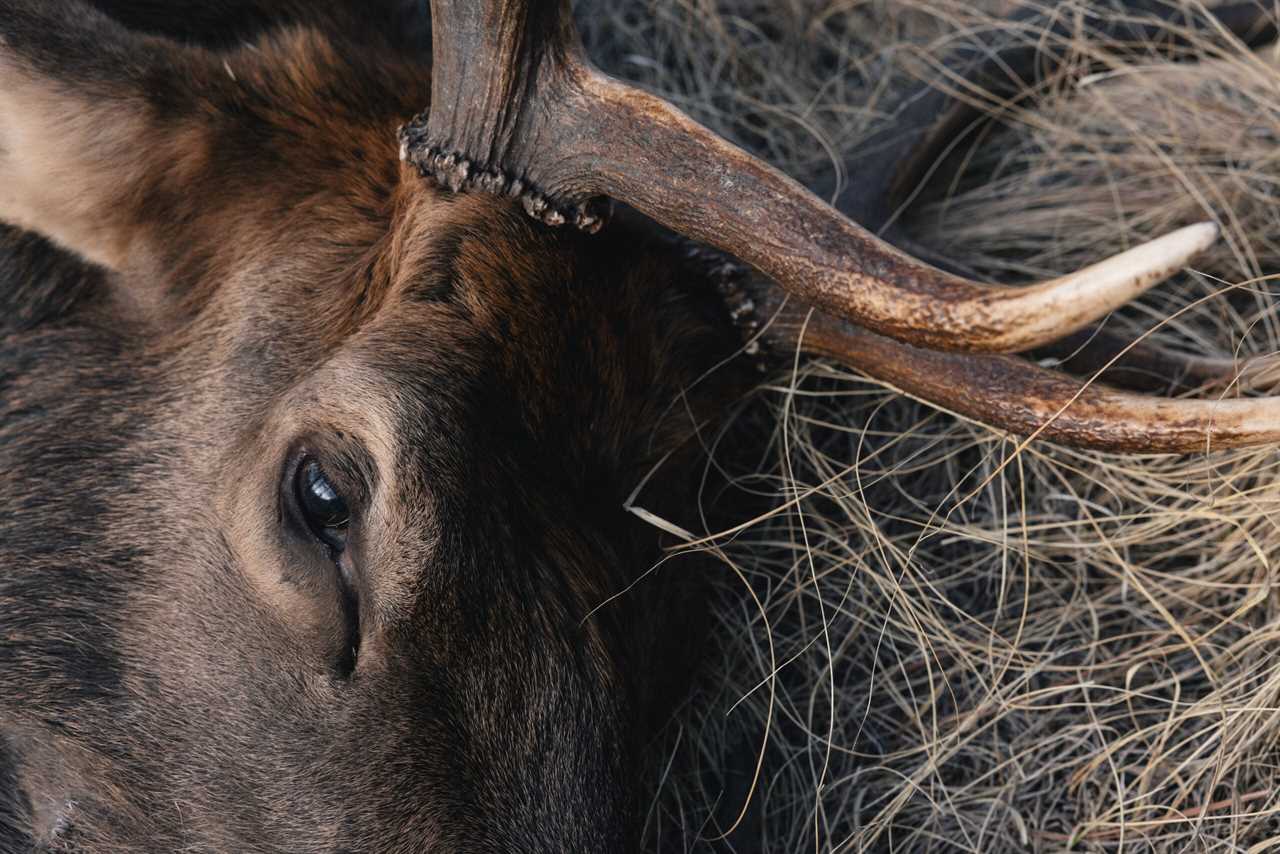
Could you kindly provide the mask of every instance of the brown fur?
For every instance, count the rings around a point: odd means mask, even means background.
[[[223,50],[144,37],[74,2],[0,1],[0,219],[33,230],[101,266],[87,266],[27,234],[7,232],[0,278],[0,422],[0,848],[81,851],[613,851],[635,844],[643,725],[670,702],[669,660],[697,600],[662,578],[587,617],[656,559],[656,537],[621,508],[633,484],[724,402],[705,387],[673,406],[701,374],[732,351],[733,336],[704,280],[647,228],[622,221],[599,238],[545,229],[497,199],[444,194],[399,165],[394,129],[429,101],[427,68],[368,10],[342,26],[292,12],[248,46]],[[346,560],[359,606],[355,655],[333,561],[281,519],[282,474],[302,448],[319,456],[356,510]]]

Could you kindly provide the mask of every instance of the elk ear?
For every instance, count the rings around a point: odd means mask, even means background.
[[[0,220],[39,233],[94,262],[118,270],[145,248],[148,215],[156,222],[165,213],[150,203],[176,193],[203,151],[195,121],[183,121],[182,115],[194,116],[194,100],[182,90],[198,52],[164,40],[132,33],[78,0],[0,0]]]

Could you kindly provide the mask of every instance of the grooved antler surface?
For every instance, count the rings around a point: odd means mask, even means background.
[[[949,274],[904,254],[846,218],[790,178],[704,128],[661,99],[606,77],[587,64],[566,2],[539,4],[509,0],[468,3],[434,0],[436,56],[431,110],[403,131],[404,156],[446,187],[494,190],[521,198],[529,212],[551,225],[572,222],[591,231],[601,223],[601,212],[591,201],[605,196],[623,201],[676,232],[734,254],[815,307],[903,341],[936,348],[1010,352],[1027,349],[1071,333],[1125,303],[1181,267],[1204,243],[1208,227],[1168,237],[1152,251],[1135,251],[1072,276],[1017,289],[990,286]]]
[[[431,110],[402,130],[402,156],[451,191],[473,189],[519,197],[529,213],[550,225],[571,223],[591,232],[604,222],[599,198],[617,198],[685,237],[724,250],[752,266],[822,316],[800,345],[868,369],[913,394],[1017,432],[1043,432],[1072,444],[1128,450],[1192,451],[1211,434],[1220,445],[1275,441],[1271,412],[1280,401],[1233,403],[1229,406],[1156,400],[1097,391],[1080,394],[1076,382],[1017,359],[981,360],[917,349],[1007,353],[1024,351],[1069,337],[1180,270],[1218,237],[1213,222],[1188,226],[1067,276],[1019,288],[991,286],[940,270],[905,254],[830,207],[792,179],[702,127],[664,100],[611,79],[586,61],[566,0],[538,4],[529,0],[433,0],[436,53]],[[936,142],[926,134],[924,151]]]

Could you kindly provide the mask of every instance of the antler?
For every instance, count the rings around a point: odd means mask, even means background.
[[[1124,452],[1186,453],[1280,442],[1280,398],[1209,400],[1164,398],[1118,391],[1099,384],[1086,385],[1071,376],[1042,368],[1017,356],[934,351],[911,346],[795,304],[767,282],[751,281],[746,288],[770,323],[764,334],[769,340],[789,347],[798,341],[806,352],[840,360],[912,397],[961,415],[1023,435],[1033,435],[1075,447]]]
[[[680,234],[735,255],[826,316],[825,337],[802,343],[870,371],[887,359],[903,357],[907,372],[939,368],[938,359],[979,357],[925,353],[876,334],[935,349],[1016,352],[1063,338],[1116,309],[1182,267],[1217,237],[1211,222],[1190,226],[1068,276],[1016,289],[982,284],[915,260],[838,213],[794,181],[697,124],[667,102],[603,75],[588,64],[571,17],[569,0],[432,0],[434,57],[432,107],[402,130],[402,154],[425,174],[454,190],[477,189],[519,197],[531,214],[552,225],[570,222],[590,231],[602,224],[601,197],[619,199]],[[1152,401],[1127,422],[1118,416],[1133,400],[1109,398],[1088,411],[1091,428],[1052,432],[1055,437],[1078,444],[1129,449],[1190,450],[1189,434],[1203,442],[1207,422],[1173,416],[1183,401]],[[1048,380],[1025,360],[1003,360],[1000,383],[966,387],[982,403],[976,417],[1020,432],[1043,425],[1044,407],[1016,416],[1008,392],[1025,393]],[[1240,443],[1271,441],[1276,435],[1246,418],[1231,436]],[[1139,439],[1158,414],[1178,428]],[[920,381],[923,396],[943,402],[948,395]],[[867,341],[887,341],[891,347],[869,348]],[[962,362],[952,362],[957,379],[963,379]]]
[[[531,213],[554,225],[568,220],[590,230],[601,221],[592,199],[615,197],[683,235],[731,253],[817,307],[898,339],[939,348],[1010,352],[1028,349],[1075,331],[1128,302],[1181,267],[1216,237],[1212,223],[1193,226],[1069,276],[1021,288],[994,287],[953,275],[913,259],[846,218],[790,178],[715,135],[666,102],[601,74],[587,63],[566,0],[433,0],[433,101],[431,110],[404,129],[405,155],[422,170],[455,190],[470,187],[522,196]]]

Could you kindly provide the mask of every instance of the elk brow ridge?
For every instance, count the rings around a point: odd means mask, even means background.
[[[430,304],[450,303],[467,312],[465,304],[457,298],[462,286],[463,273],[460,268],[462,261],[464,243],[468,236],[466,226],[454,224],[431,236],[430,262],[424,265],[425,269],[414,277],[413,283],[406,289],[405,298],[410,301]]]

